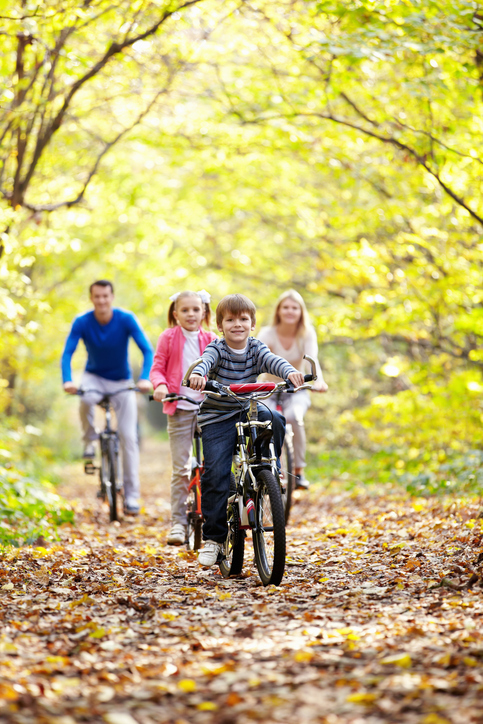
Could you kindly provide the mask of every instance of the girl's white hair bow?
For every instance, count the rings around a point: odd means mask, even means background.
[[[211,295],[204,289],[194,293],[200,297],[201,301],[208,304],[211,300]],[[180,295],[181,294],[183,294],[183,292],[178,292],[169,297],[169,301],[175,302]]]

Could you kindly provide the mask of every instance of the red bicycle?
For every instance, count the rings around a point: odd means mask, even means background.
[[[201,476],[204,467],[202,454],[201,437],[201,429],[197,426],[195,430],[193,441],[193,448],[191,462],[191,471],[188,492],[186,517],[187,515],[187,531],[186,544],[188,549],[193,550],[198,550],[202,544],[202,528],[203,518],[201,510]],[[174,394],[168,394],[162,402],[187,401],[199,407],[200,403],[187,396]],[[150,395],[149,399],[154,401],[154,397]]]

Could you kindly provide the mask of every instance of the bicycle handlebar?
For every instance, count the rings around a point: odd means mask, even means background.
[[[252,383],[236,384],[226,387],[217,382],[212,380],[208,380],[203,391],[209,394],[221,396],[227,395],[234,397],[238,397],[237,393],[255,395],[260,399],[271,396],[276,391],[285,391],[289,393],[294,393],[302,389],[309,389],[312,387],[306,383],[317,380],[316,367],[314,359],[308,355],[303,356],[310,364],[312,373],[304,376],[304,385],[296,387],[288,380],[277,383]],[[202,356],[193,362],[186,372],[181,384],[183,386],[190,387],[190,383],[189,378],[196,366],[202,362]]]
[[[181,400],[189,402],[195,405],[200,406],[200,402],[189,397],[184,395],[177,395],[173,393],[168,393],[164,399],[160,402],[168,402],[181,401]],[[153,395],[149,395],[149,401],[156,401]]]
[[[97,389],[92,388],[90,389],[85,389],[79,388],[74,394],[79,396],[83,396],[84,394],[92,392],[97,393],[109,398],[114,396],[123,392],[131,391],[138,392],[142,392],[139,388],[135,386],[131,387],[123,388],[114,392],[107,393]]]

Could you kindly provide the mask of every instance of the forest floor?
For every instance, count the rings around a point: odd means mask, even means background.
[[[288,560],[281,586],[263,588],[254,567],[252,543],[247,543],[243,575],[225,581],[217,569],[201,570],[193,552],[165,545],[169,524],[169,455],[166,442],[146,441],[142,454],[143,507],[140,516],[109,525],[105,506],[96,500],[97,480],[83,474],[81,462],[64,468],[61,494],[71,500],[76,512],[76,526],[62,526],[58,543],[11,549],[0,560],[0,722],[20,724],[74,724],[78,722],[117,724],[240,724],[253,721],[340,724],[380,723],[437,724],[483,722],[483,641],[482,534],[477,501],[409,498],[404,492],[382,490],[324,491],[316,484],[296,501],[288,531]]]

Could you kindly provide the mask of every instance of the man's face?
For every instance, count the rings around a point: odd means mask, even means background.
[[[218,330],[223,333],[227,344],[234,349],[244,349],[251,330],[253,330],[255,325],[252,322],[249,312],[243,312],[238,315],[227,312],[224,317],[221,325]]]
[[[105,286],[94,285],[91,291],[90,298],[93,304],[95,311],[100,314],[103,315],[111,311],[114,297],[112,290],[109,286]]]

